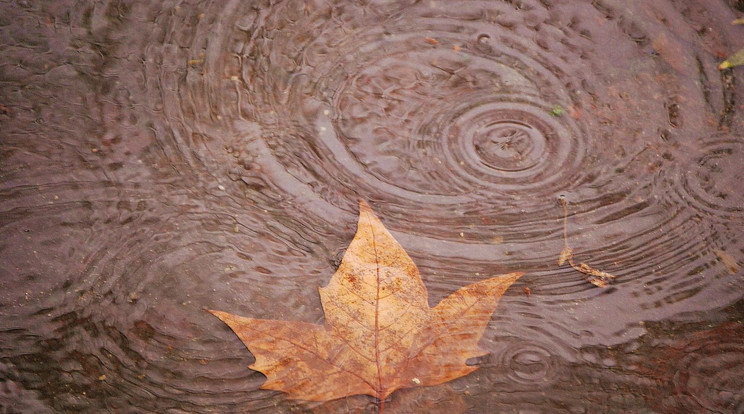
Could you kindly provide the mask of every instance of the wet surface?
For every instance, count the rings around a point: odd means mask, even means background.
[[[367,200],[419,266],[433,305],[457,288],[500,272],[527,272],[502,300],[481,344],[491,354],[475,361],[482,369],[446,385],[396,393],[386,405],[390,412],[744,412],[743,284],[744,154],[741,68],[718,72],[721,59],[744,46],[744,27],[729,24],[743,13],[741,2],[705,1],[302,2],[84,2],[60,0],[43,5],[21,1],[0,3],[0,349],[0,399],[4,412],[374,412],[374,401],[363,396],[311,406],[289,401],[280,393],[258,390],[265,377],[246,368],[253,359],[231,331],[203,309],[212,308],[255,317],[322,323],[317,287],[327,283],[355,230],[358,197]],[[576,259],[618,276],[610,289],[599,289],[557,259],[562,248],[563,212],[558,197],[568,200],[568,238]]]

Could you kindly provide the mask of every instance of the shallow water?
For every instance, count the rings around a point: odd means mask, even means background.
[[[744,225],[742,69],[717,71],[721,59],[744,46],[744,26],[729,25],[744,12],[741,1],[462,1],[279,2],[237,1],[86,2],[59,0],[52,2],[1,2],[0,7],[0,326],[0,404],[5,412],[375,412],[376,403],[365,395],[313,406],[287,400],[284,394],[258,389],[266,377],[247,368],[254,359],[229,329],[203,309],[213,308],[247,316],[323,323],[317,288],[327,283],[355,231],[358,198],[366,199],[419,266],[432,305],[459,287],[501,272],[526,271],[502,300],[480,345],[491,353],[473,362],[482,369],[443,386],[399,391],[385,405],[392,412],[744,412],[744,279]],[[577,260],[618,276],[609,289],[598,289],[569,267],[556,265],[563,245],[563,211],[557,197],[568,200],[568,239]]]

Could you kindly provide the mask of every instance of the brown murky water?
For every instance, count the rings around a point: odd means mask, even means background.
[[[744,13],[742,1],[537,1],[282,1],[58,1],[0,2],[0,405],[5,413],[90,412],[374,412],[376,403],[364,395],[315,406],[288,401],[283,394],[258,389],[265,377],[247,368],[253,358],[232,333],[203,308],[214,308],[248,316],[314,322],[323,321],[316,287],[326,284],[355,230],[357,198],[366,198],[420,267],[433,304],[460,286],[506,271],[527,273],[504,297],[481,343],[491,354],[474,362],[482,369],[446,385],[395,393],[386,405],[390,412],[744,412],[744,239],[744,130],[742,70],[717,71],[722,57],[744,47],[744,27],[729,24]],[[578,273],[556,263],[563,244],[561,194],[569,201],[569,241],[577,259],[618,276],[611,289],[596,289]]]

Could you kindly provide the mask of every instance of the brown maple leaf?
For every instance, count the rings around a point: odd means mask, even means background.
[[[360,200],[360,212],[357,232],[345,254],[339,267],[327,286],[319,290],[325,317],[325,325],[289,321],[256,319],[209,310],[232,329],[254,355],[257,361],[249,368],[262,372],[268,378],[261,388],[282,391],[292,399],[327,401],[357,394],[365,394],[378,398],[382,412],[384,399],[397,389],[440,384],[468,374],[478,368],[466,363],[469,359],[486,354],[478,344],[501,296],[523,273],[514,273],[498,276],[463,287],[432,308],[428,306],[427,292],[416,266],[405,251],[385,228],[366,203]]]

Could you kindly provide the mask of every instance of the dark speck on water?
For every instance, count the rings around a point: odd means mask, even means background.
[[[203,309],[222,309],[239,315],[316,323],[323,319],[317,288],[327,284],[355,230],[358,198],[367,200],[420,268],[432,306],[458,288],[499,273],[526,272],[502,300],[480,344],[487,354],[473,361],[480,369],[451,383],[396,393],[384,404],[389,412],[744,413],[744,236],[744,133],[742,69],[717,70],[722,58],[744,47],[744,26],[730,24],[744,9],[737,1],[369,1],[54,1],[40,2],[3,1],[0,8],[0,413],[208,413],[375,412],[375,401],[363,395],[326,403],[290,402],[284,394],[259,389],[266,377],[247,368],[255,361],[231,331]],[[615,275],[608,290],[597,288],[570,267],[556,265],[563,246],[563,213],[557,194],[569,205],[567,234],[574,260]]]

